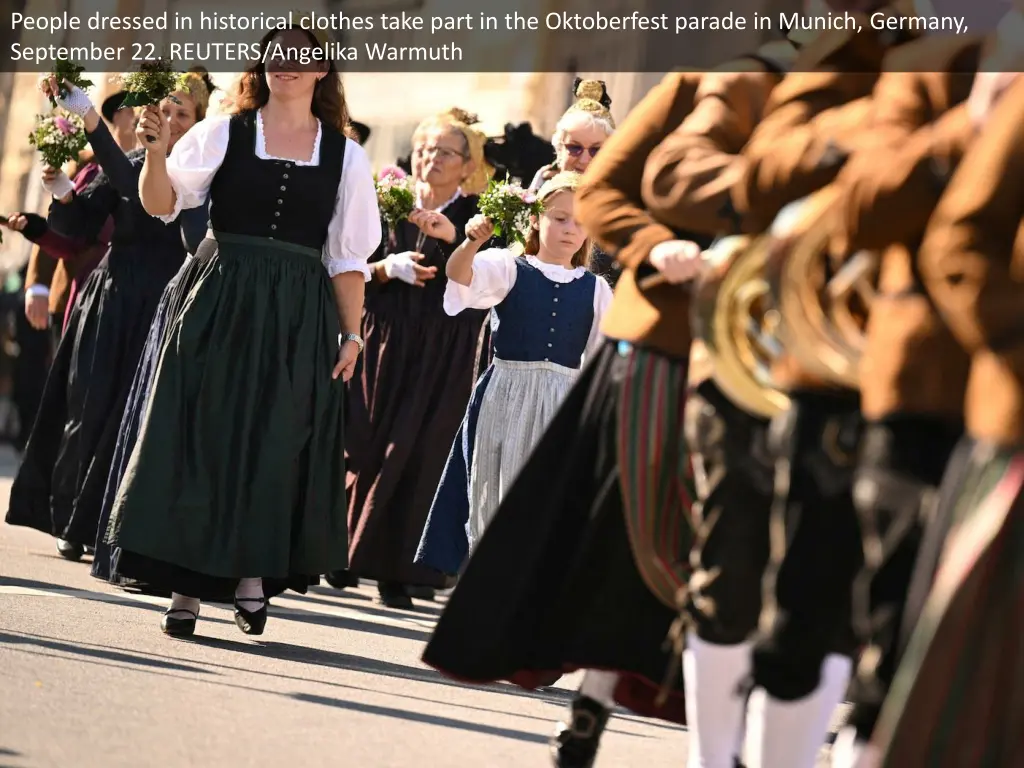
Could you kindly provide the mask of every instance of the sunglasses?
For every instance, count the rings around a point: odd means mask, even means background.
[[[574,143],[564,145],[569,155],[573,157],[579,157],[586,150],[591,158],[595,157],[601,147],[600,145],[587,147]]]

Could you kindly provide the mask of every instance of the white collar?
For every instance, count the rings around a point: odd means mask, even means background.
[[[319,154],[322,136],[322,122],[317,117],[317,132],[311,157],[305,161],[292,158],[283,158],[269,155],[267,151],[261,110],[256,110],[256,117],[257,122],[256,153],[257,157],[261,159],[291,162],[298,166],[315,166],[319,164]]]
[[[554,282],[561,283],[568,283],[581,277],[587,272],[585,267],[566,268],[559,265],[547,263],[540,260],[535,256],[529,255],[524,258],[528,263],[540,270],[543,275],[548,279]]]
[[[440,212],[444,210],[458,199],[463,196],[463,192],[460,186],[451,197],[444,203],[441,206],[431,209],[436,212]],[[423,202],[421,194],[417,188],[415,204],[417,208],[423,208]]]

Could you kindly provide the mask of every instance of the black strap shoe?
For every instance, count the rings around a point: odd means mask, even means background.
[[[236,598],[234,602],[234,615],[236,624],[242,632],[248,635],[262,635],[267,621],[267,602],[265,597],[255,598]],[[261,603],[261,608],[256,611],[248,611],[240,605],[239,602],[256,602]]]
[[[161,629],[165,634],[175,637],[185,637],[194,635],[198,616],[198,613],[187,609],[179,608],[170,608],[165,611],[161,620]],[[177,617],[171,614],[179,614]],[[181,616],[181,614],[187,614],[187,616]]]
[[[577,696],[573,701],[571,710],[572,724],[559,723],[550,742],[551,754],[555,768],[593,768],[600,741],[611,712],[600,703],[586,696]]]

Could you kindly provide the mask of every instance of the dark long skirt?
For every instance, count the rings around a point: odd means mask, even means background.
[[[114,455],[105,490],[95,545],[95,552],[91,573],[94,577],[117,584],[134,584],[134,580],[123,578],[115,572],[113,565],[119,553],[105,541],[113,503],[137,439],[139,428],[149,400],[149,396],[170,318],[176,317],[202,269],[190,256],[168,284],[162,294],[152,322],[141,359],[133,381],[118,433]]]
[[[7,523],[26,526],[81,544],[92,544],[96,539],[104,491],[114,455],[118,431],[131,386],[162,291],[183,262],[182,252],[147,252],[125,249],[111,251],[90,274],[72,311],[44,389],[40,408],[25,450],[24,459],[12,486]]]
[[[625,520],[618,475],[616,441],[620,395],[630,358],[619,354],[616,342],[608,342],[585,369],[508,493],[469,562],[424,653],[423,661],[453,678],[476,682],[507,680],[527,688],[539,687],[555,673],[567,673],[580,669],[604,669],[622,674],[615,699],[635,712],[685,722],[682,678],[672,652],[662,648],[676,615],[646,587],[635,564]],[[674,667],[670,696],[662,707],[654,702],[667,672]]]
[[[942,488],[951,495],[953,514],[934,583],[883,708],[872,742],[882,751],[884,768],[919,766],[923,768],[1008,768],[1019,765],[1024,751],[1024,610],[1021,605],[1024,583],[1024,452],[994,451],[978,446],[955,454],[948,473],[960,481]]]
[[[204,241],[196,255],[197,278],[178,314],[170,319],[148,403],[112,512],[106,542],[122,550],[115,566],[121,575],[200,599],[220,599],[233,592],[239,578],[262,577],[268,597],[290,587],[302,593],[322,573],[347,567],[343,429],[343,382],[331,378],[337,355],[340,326],[334,293],[317,251],[251,237],[220,236]]]
[[[366,347],[350,389],[347,438],[351,447],[349,482],[350,570],[355,576],[387,582],[443,588],[447,581],[441,573],[414,562],[420,538],[451,447],[464,417],[480,359],[489,357],[489,343],[480,343],[485,312],[469,311],[452,318],[442,313],[440,295],[432,296],[444,287],[429,285],[423,289],[388,284],[378,296],[368,297],[363,323]]]

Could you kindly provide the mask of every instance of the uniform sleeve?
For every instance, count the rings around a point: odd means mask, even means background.
[[[322,260],[331,278],[345,272],[360,272],[367,281],[371,278],[368,262],[381,244],[382,236],[381,220],[370,162],[365,150],[355,141],[347,140],[346,144],[344,164],[333,216],[328,228],[328,237],[324,247]]]
[[[742,177],[744,162],[742,150],[763,113],[768,96],[779,81],[778,75],[754,69],[746,71],[708,73],[701,81],[693,111],[649,156],[644,171],[643,200],[657,220],[676,229],[709,234],[735,234],[742,230],[732,203],[731,189]]]
[[[204,120],[196,124],[176,143],[167,160],[167,170],[175,195],[174,208],[170,214],[156,217],[166,223],[173,223],[183,210],[200,207],[206,202],[213,179],[223,162],[227,152],[230,134],[230,116],[221,116]]]
[[[443,302],[444,310],[449,316],[454,316],[467,309],[490,309],[504,300],[516,282],[517,272],[515,257],[510,250],[502,248],[491,248],[477,253],[473,261],[473,274],[470,285],[466,286],[451,280],[447,281]]]
[[[599,278],[595,282],[594,305],[594,318],[583,357],[583,362],[598,349],[604,340],[604,336],[600,330],[601,323],[612,302],[613,292],[606,280]]]

